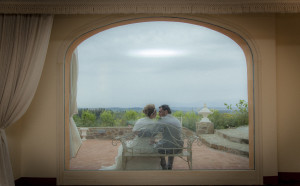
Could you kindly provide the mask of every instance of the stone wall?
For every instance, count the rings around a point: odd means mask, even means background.
[[[88,127],[88,129],[86,139],[111,139],[116,136],[119,136],[132,131],[132,127]],[[183,127],[183,131],[185,134],[189,134],[190,135],[195,133],[187,128]],[[80,128],[80,127],[78,127],[79,132],[81,135]]]
[[[132,131],[132,127],[88,127],[88,129],[86,139],[111,139],[116,136],[122,135],[125,133],[131,132]],[[81,127],[78,127],[78,129],[81,135],[80,128]]]
[[[214,134],[214,124],[211,122],[196,122],[196,133],[197,135],[206,134]]]

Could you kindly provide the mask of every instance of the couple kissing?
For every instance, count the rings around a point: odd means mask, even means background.
[[[181,132],[182,126],[179,120],[175,117],[171,115],[172,111],[168,105],[161,105],[159,108],[159,118],[160,119],[156,120],[157,112],[154,104],[149,104],[144,107],[143,112],[146,116],[146,117],[139,119],[134,125],[132,131],[135,135],[134,139],[126,142],[126,148],[133,150],[133,156],[126,160],[124,163],[122,159],[123,148],[125,148],[121,145],[118,150],[118,154],[115,158],[115,164],[111,166],[107,167],[103,167],[99,170],[123,170],[122,164],[126,163],[126,170],[172,170],[174,158],[171,154],[176,154],[182,152],[183,141],[181,138]],[[154,137],[161,133],[161,137],[157,142]],[[145,156],[134,156],[134,153],[143,153]],[[158,153],[162,156],[149,156],[154,153]],[[166,156],[168,156],[168,161],[166,161]]]

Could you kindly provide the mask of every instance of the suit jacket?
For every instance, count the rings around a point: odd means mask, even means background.
[[[158,142],[157,147],[158,148],[181,148],[183,145],[183,141],[181,138],[181,133],[182,127],[180,121],[176,118],[170,114],[169,114],[164,117],[161,117],[156,125],[156,130],[160,132],[162,132],[162,139]]]

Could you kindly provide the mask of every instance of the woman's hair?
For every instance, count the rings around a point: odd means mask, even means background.
[[[149,104],[145,106],[143,110],[143,112],[146,116],[150,117],[155,111],[155,105],[153,104]]]

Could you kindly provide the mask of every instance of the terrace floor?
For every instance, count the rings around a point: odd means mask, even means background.
[[[79,150],[76,157],[71,160],[70,165],[70,169],[75,170],[97,170],[101,168],[101,166],[109,166],[114,164],[115,158],[118,150],[118,146],[113,146],[111,140],[97,139],[89,139],[83,142]],[[237,170],[245,169],[249,169],[249,158],[242,156],[229,153],[213,149],[208,147],[203,144],[198,145],[194,142],[192,151],[193,153],[193,169],[200,169],[204,170],[211,169],[239,169]],[[185,161],[177,157],[174,159],[173,170],[184,170],[188,169],[188,165]]]

